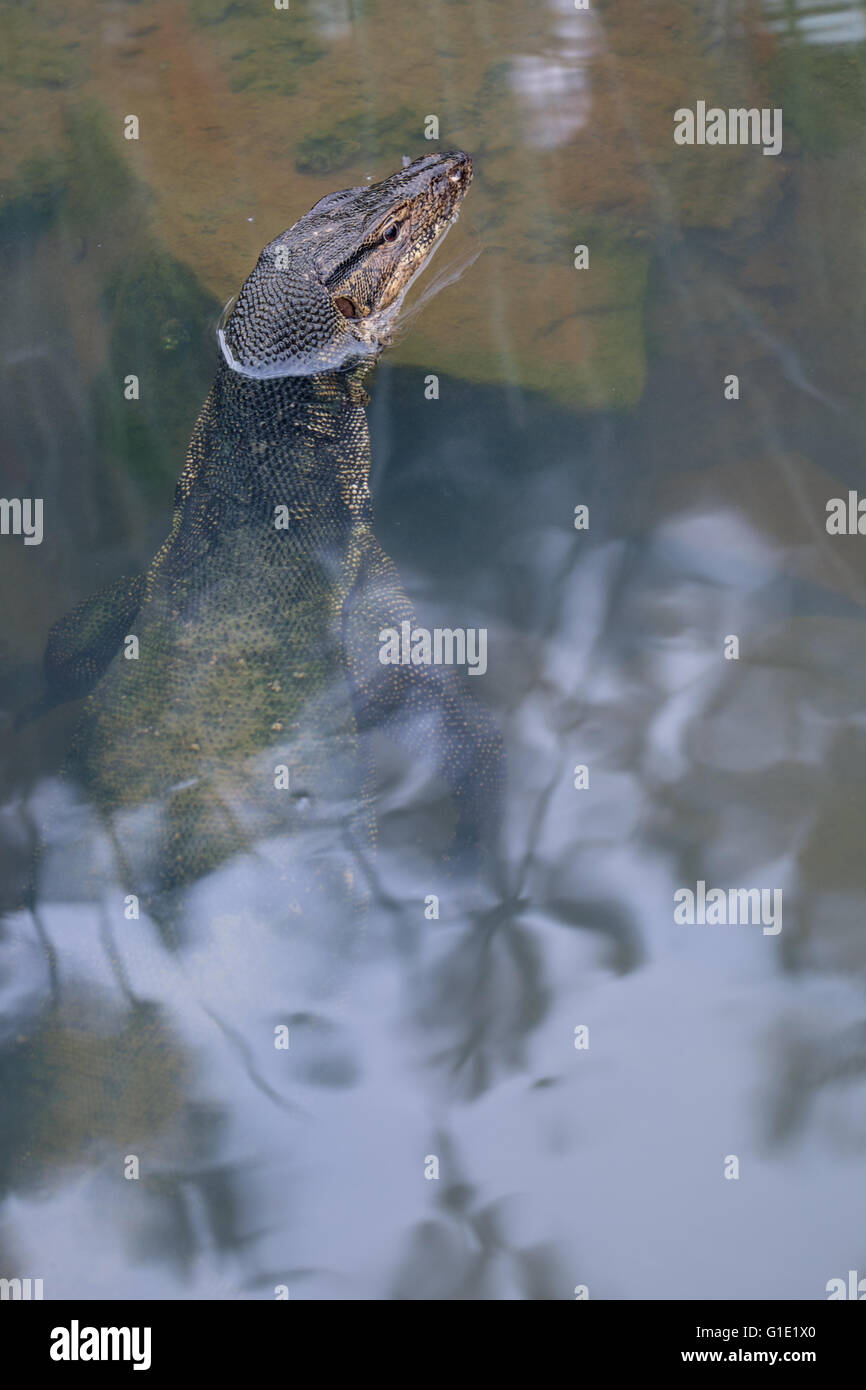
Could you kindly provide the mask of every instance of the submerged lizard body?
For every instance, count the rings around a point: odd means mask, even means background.
[[[376,756],[387,742],[386,763],[426,764],[439,794],[438,813],[419,818],[414,839],[433,833],[426,849],[441,862],[471,861],[495,827],[501,771],[498,736],[452,670],[381,664],[380,633],[413,617],[393,567],[371,530],[370,455],[363,380],[387,340],[405,291],[455,218],[472,174],[467,155],[426,156],[379,185],[332,194],[263,251],[220,334],[224,358],[195,428],[177,494],[172,530],[143,581],[124,591],[123,621],[139,648],[133,661],[119,648],[115,590],[104,627],[104,651],[94,639],[93,606],[87,608],[86,642],[77,647],[74,623],[61,624],[53,642],[52,681],[59,690],[65,677],[78,694],[83,672],[102,672],[87,703],[70,768],[91,805],[109,822],[119,877],[172,939],[180,938],[183,890],[240,851],[276,835],[288,836],[299,878],[284,863],[280,897],[266,912],[313,912],[326,878],[309,874],[309,857],[328,858],[346,909],[355,912],[364,891],[345,857],[374,848]]]
[[[295,1099],[305,1063],[321,1085],[352,1075],[361,1050],[357,1037],[342,1061],[329,1054],[345,1007],[371,1024],[378,1003],[346,994],[357,968],[370,980],[391,977],[395,948],[386,912],[373,919],[371,896],[420,920],[425,895],[478,881],[457,874],[494,841],[501,774],[499,735],[452,669],[380,663],[380,633],[414,617],[395,570],[372,534],[364,379],[382,348],[406,288],[454,218],[472,174],[466,155],[420,159],[381,184],[331,195],[263,251],[222,331],[222,360],[192,437],[169,536],[144,576],[118,581],[54,627],[47,652],[48,704],[87,695],[65,780],[38,809],[43,841],[33,875],[30,906],[5,936],[2,985],[15,987],[0,1057],[0,1190],[20,1196],[14,1236],[37,1268],[44,1217],[31,1215],[24,1193],[51,1194],[51,1232],[90,1223],[94,1252],[52,1237],[51,1265],[79,1296],[129,1297],[142,1268],[134,1251],[154,1251],[175,1271],[204,1249],[204,1295],[221,1296],[222,1259],[243,1260],[253,1273],[299,1262],[284,1240],[296,1145],[313,1139],[298,1127]],[[383,801],[391,800],[390,859],[403,877],[390,896],[381,889]],[[123,1183],[130,1156],[141,1162],[142,1183]],[[316,1167],[335,1151],[326,1129]],[[352,1133],[353,1104],[337,1111]]]

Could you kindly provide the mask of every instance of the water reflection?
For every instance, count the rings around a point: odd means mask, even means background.
[[[860,43],[866,40],[866,11],[861,0],[850,0],[845,5],[836,0],[764,0],[762,7],[766,27],[781,38],[795,39],[811,44],[834,45]]]
[[[549,36],[549,51],[544,55],[515,55],[512,65],[511,80],[524,105],[522,125],[526,144],[531,148],[550,149],[566,145],[588,122],[592,107],[591,81],[592,61],[599,53],[598,27],[594,16],[588,9],[580,13],[578,26],[574,22],[574,7],[569,0],[559,0],[551,9],[561,14],[561,20],[552,24]]]
[[[47,1297],[271,1298],[281,1284],[296,1298],[561,1299],[586,1282],[592,1298],[823,1298],[827,1279],[863,1266],[864,1040],[864,571],[858,539],[826,536],[825,501],[858,486],[862,471],[860,261],[862,8],[858,6],[600,5],[588,16],[563,3],[507,16],[492,5],[434,6],[418,20],[389,5],[314,4],[299,19],[299,42],[264,62],[253,8],[199,3],[154,35],[120,33],[110,49],[153,97],[166,43],[176,72],[204,75],[150,112],[154,139],[131,175],[109,134],[114,113],[101,50],[54,48],[34,66],[21,38],[1,80],[39,86],[47,110],[73,84],[59,156],[29,174],[9,165],[1,251],[12,289],[0,334],[10,493],[43,495],[56,524],[40,554],[0,550],[9,593],[2,700],[8,713],[2,846],[10,884],[0,946],[1,1274],[44,1277]],[[484,252],[466,276],[425,307],[371,386],[376,530],[428,625],[487,625],[491,658],[482,694],[505,738],[509,771],[503,846],[484,885],[445,882],[413,815],[426,783],[387,779],[379,789],[380,852],[334,860],[330,912],[312,882],[322,828],[301,799],[289,825],[242,815],[219,855],[134,921],[119,909],[130,889],[114,843],[85,797],[58,776],[74,722],[61,707],[12,736],[12,714],[35,696],[40,648],[49,624],[102,581],[140,570],[161,538],[182,450],[214,368],[209,325],[268,228],[330,189],[419,152],[415,83],[432,72],[429,108],[479,157],[474,236]],[[734,150],[673,152],[670,112],[691,96],[752,103],[785,107],[785,151],[777,161]],[[781,889],[784,926],[676,924],[674,893],[697,884]],[[134,861],[164,808],[149,801],[125,811],[117,833]],[[147,388],[135,418],[118,407],[117,383],[134,364]],[[79,109],[75,64],[87,61],[106,109]],[[23,908],[31,849],[50,826],[32,912]],[[344,869],[363,908],[364,932],[348,931]],[[572,269],[576,241],[591,244],[591,273]],[[721,382],[738,372],[740,400],[724,401]],[[145,740],[127,756],[159,771]],[[422,397],[428,373],[440,375],[439,402]],[[575,504],[589,506],[589,531],[573,529]],[[41,136],[24,124],[21,147],[39,153]],[[172,783],[184,824],[191,788]],[[729,1154],[740,1158],[740,1181],[722,1175]]]

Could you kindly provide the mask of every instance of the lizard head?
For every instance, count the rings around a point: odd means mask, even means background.
[[[325,196],[300,220],[264,248],[220,332],[220,345],[230,366],[244,374],[259,377],[312,374],[346,368],[379,353],[386,344],[405,293],[457,217],[472,176],[471,158],[462,152],[425,155],[378,184],[351,188]]]

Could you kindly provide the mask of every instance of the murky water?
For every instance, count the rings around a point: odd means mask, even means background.
[[[864,537],[827,532],[827,504],[862,485],[866,20],[862,4],[657,3],[396,5],[390,0],[311,0],[280,13],[253,0],[42,4],[0,13],[3,496],[44,498],[43,543],[1,536],[3,752],[0,1115],[0,1276],[43,1278],[46,1297],[190,1298],[570,1299],[584,1285],[592,1298],[825,1298],[828,1280],[866,1269],[866,986]],[[186,887],[182,941],[167,942],[156,918],[124,916],[125,887],[110,834],[63,769],[81,708],[71,704],[15,729],[15,715],[37,697],[48,628],[101,584],[145,567],[166,534],[187,440],[215,370],[215,324],[264,244],[330,190],[386,176],[409,154],[465,147],[476,173],[463,216],[414,297],[441,279],[369,381],[375,530],[425,625],[488,629],[488,671],[467,681],[502,730],[508,765],[501,842],[486,881],[450,881],[431,847],[407,848],[415,788],[385,787],[361,933],[334,907],[285,931],[269,904],[315,840],[259,833]],[[782,109],[784,148],[674,144],[674,111],[695,106]],[[759,921],[688,923],[676,918],[683,891],[767,889]],[[83,861],[95,866],[98,890],[79,887]],[[38,901],[25,907],[36,846]],[[123,399],[127,374],[139,376],[140,400]]]

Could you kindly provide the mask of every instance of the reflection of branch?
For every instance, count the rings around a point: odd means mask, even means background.
[[[557,1300],[569,1283],[553,1244],[517,1247],[508,1237],[506,1218],[514,1193],[480,1205],[478,1189],[467,1180],[449,1133],[441,1126],[431,1134],[430,1147],[448,1174],[448,1183],[436,1184],[434,1204],[437,1209],[432,1218],[415,1223],[408,1238],[408,1248],[390,1282],[391,1299],[432,1299],[471,1300],[495,1296],[489,1279],[503,1263],[510,1265],[511,1278],[524,1296],[534,1300]]]
[[[771,1147],[779,1147],[791,1141],[796,1133],[802,1129],[808,1109],[818,1091],[827,1086],[861,1081],[866,1071],[866,1021],[860,1021],[816,1043],[796,1035],[786,1040],[786,1052],[781,1061],[782,1076],[771,1103],[766,1109],[766,1140]]]
[[[552,799],[562,776],[561,767],[556,763],[551,778],[538,797],[534,811],[530,816],[525,851],[517,867],[513,891],[509,896],[520,898],[525,893],[527,880],[531,870],[535,865],[543,828]],[[578,566],[580,557],[579,548],[574,544],[567,552],[558,572],[552,578],[550,586],[552,597],[547,609],[547,621],[540,626],[540,644],[553,641],[558,631],[568,583]]]
[[[246,1073],[255,1086],[277,1106],[288,1113],[310,1119],[310,1113],[296,1104],[285,1099],[259,1074],[255,1066],[251,1052],[243,1037],[229,1024],[222,1019],[208,1006],[199,1000],[202,1010],[220,1030],[238,1055]]]
[[[113,972],[119,988],[133,1009],[142,1005],[144,1001],[135,995],[131,987],[127,973],[115,942],[109,914],[106,908],[104,900],[100,899],[98,910],[100,921],[100,940]]]
[[[196,995],[196,999],[203,1011],[219,1029],[238,1056],[245,1072],[254,1085],[280,1108],[292,1114],[308,1117],[308,1113],[295,1104],[286,1100],[261,1077],[254,1064],[251,1052],[241,1035]],[[103,905],[101,938],[121,989],[134,1009],[144,1002],[136,996],[129,985],[127,974],[115,944]],[[256,842],[243,833],[226,801],[214,791],[217,802],[237,834],[241,850],[260,862],[265,862]],[[130,882],[130,868],[116,834],[113,820],[109,814],[105,819],[106,830],[113,847],[122,882]],[[165,932],[166,922],[160,923],[150,904],[149,915],[153,915],[162,937]],[[174,954],[175,964],[182,973],[187,974],[180,954]],[[171,928],[176,944],[181,945],[173,923]],[[170,949],[164,939],[162,949]]]
[[[56,949],[52,943],[37,906],[37,886],[39,862],[41,858],[42,848],[37,828],[30,814],[28,803],[25,797],[21,807],[21,819],[28,832],[30,840],[30,864],[26,894],[26,902],[42,950],[46,960],[49,978],[52,1004],[55,1009],[59,1006],[61,992]]]
[[[384,911],[398,916],[403,914],[407,930],[411,930],[411,924],[404,904],[388,892],[378,871],[372,854],[368,852],[358,843],[347,817],[343,819],[342,826],[342,839],[344,845],[359,866],[377,903]]]
[[[549,781],[540,793],[533,811],[530,816],[524,854],[516,869],[516,896],[520,896],[525,887],[530,870],[537,863],[537,854],[541,840],[542,831],[553,796],[560,784],[562,776],[562,767],[556,765]]]

